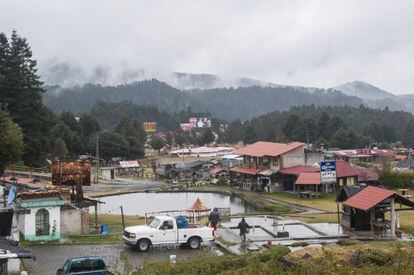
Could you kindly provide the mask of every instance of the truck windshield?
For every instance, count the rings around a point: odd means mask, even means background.
[[[158,228],[158,227],[161,222],[159,219],[154,218],[148,225],[149,227],[154,228]]]

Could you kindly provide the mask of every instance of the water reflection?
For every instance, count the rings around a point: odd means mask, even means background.
[[[143,216],[146,212],[164,211],[171,210],[183,210],[192,206],[198,197],[208,208],[221,207],[231,207],[231,214],[237,214],[249,212],[253,210],[246,202],[239,198],[221,194],[213,193],[178,192],[176,193],[134,193],[103,197],[99,198],[105,204],[100,204],[99,208],[99,212],[103,214],[111,212],[111,214],[119,214],[119,209],[115,209],[122,205],[125,215],[139,215]]]

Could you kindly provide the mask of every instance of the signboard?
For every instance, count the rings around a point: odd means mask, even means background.
[[[157,122],[144,122],[143,125],[145,132],[150,133],[155,133],[157,128]]]
[[[139,167],[139,164],[137,160],[128,160],[126,161],[119,161],[121,168],[135,168]]]
[[[193,128],[194,127],[193,124],[189,123],[181,123],[180,126],[182,131],[185,132],[191,132],[191,131]]]
[[[68,162],[70,163],[60,162],[52,163],[52,185],[56,185],[75,186],[77,185],[90,186],[91,182],[90,178],[91,172],[91,168],[89,163],[79,162],[78,160],[74,162]]]
[[[197,125],[197,118],[196,117],[192,117],[190,118],[189,119],[189,123],[192,124],[193,127],[196,127]]]
[[[211,128],[211,119],[204,117],[203,118],[199,118],[197,119],[197,123],[196,127],[199,128]]]
[[[321,183],[336,183],[337,180],[336,175],[336,165],[335,161],[322,161],[320,166],[321,176]]]

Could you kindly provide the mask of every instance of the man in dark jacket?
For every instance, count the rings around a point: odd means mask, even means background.
[[[238,227],[240,231],[240,233],[239,234],[242,240],[242,242],[243,244],[246,240],[246,234],[248,229],[252,227],[250,226],[249,226],[245,220],[244,216],[241,221],[238,225]]]
[[[211,226],[214,230],[215,232],[217,229],[217,225],[220,220],[220,216],[218,212],[218,209],[216,208],[214,208],[212,212],[211,210],[209,217],[209,221]]]

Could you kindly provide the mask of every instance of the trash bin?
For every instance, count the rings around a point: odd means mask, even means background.
[[[178,229],[183,228],[188,228],[189,226],[189,224],[186,218],[187,217],[182,216],[178,216],[177,218],[176,216],[176,220]]]

